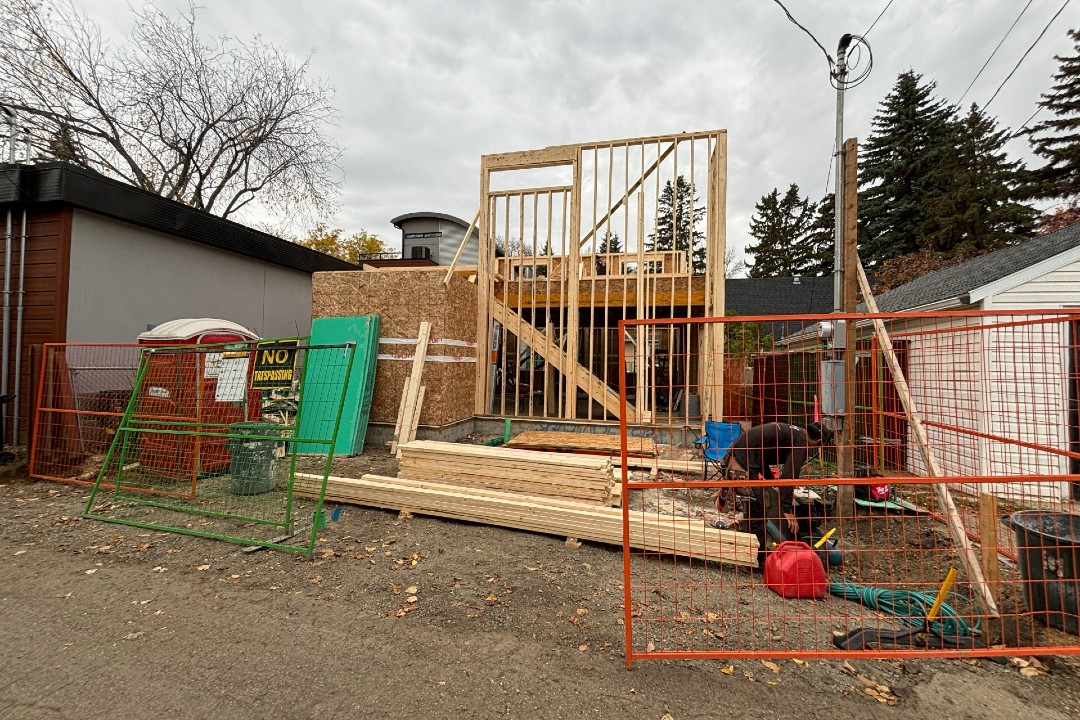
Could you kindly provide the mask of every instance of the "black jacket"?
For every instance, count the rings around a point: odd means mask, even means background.
[[[753,427],[738,437],[730,448],[730,452],[736,461],[747,470],[750,479],[757,479],[759,475],[771,480],[770,466],[781,466],[780,479],[798,479],[802,465],[806,462],[809,449],[808,438],[804,429],[794,425],[773,422]],[[791,511],[793,504],[794,487],[789,486],[779,488],[780,506],[784,511]]]

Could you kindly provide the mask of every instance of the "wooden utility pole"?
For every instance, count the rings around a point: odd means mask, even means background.
[[[851,138],[844,141],[842,153],[843,171],[842,206],[835,209],[842,214],[842,256],[841,265],[842,311],[850,315],[856,312],[857,272],[858,263],[857,246],[857,139]],[[854,478],[854,433],[856,372],[856,322],[849,318],[844,324],[844,349],[836,354],[844,361],[843,384],[844,407],[836,439],[837,455],[837,474],[839,478]],[[836,511],[840,529],[844,529],[845,519],[854,516],[854,485],[839,484]]]

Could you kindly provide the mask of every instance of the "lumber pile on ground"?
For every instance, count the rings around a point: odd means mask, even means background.
[[[325,497],[327,501],[363,505],[487,524],[622,546],[622,510],[549,497],[529,496],[510,492],[364,474],[360,479],[328,477]],[[738,565],[756,566],[757,538],[751,534],[710,528],[701,520],[656,513],[631,510],[629,514],[630,546],[636,548]],[[296,473],[294,490],[298,495],[317,497],[321,488],[321,476]]]
[[[509,448],[588,453],[618,456],[621,452],[621,439],[619,435],[609,434],[548,431],[525,431],[513,437],[505,446]],[[629,436],[627,440],[628,455],[638,457],[655,457],[657,453],[656,443],[650,438]]]
[[[606,504],[610,499],[614,476],[612,464],[606,457],[557,453],[546,453],[497,447],[430,441],[412,441],[399,446],[401,453],[399,476],[403,478],[436,482],[451,485],[509,491],[532,495],[568,499],[597,504]]]

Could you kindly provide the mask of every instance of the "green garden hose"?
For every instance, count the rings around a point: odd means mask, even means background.
[[[904,590],[893,590],[847,583],[831,583],[828,587],[830,594],[843,598],[900,618],[908,627],[917,627],[922,625],[936,598],[935,594]],[[973,628],[966,623],[948,603],[942,603],[937,616],[931,623],[931,630],[938,635],[946,637],[961,637],[970,636],[978,629],[979,623]]]

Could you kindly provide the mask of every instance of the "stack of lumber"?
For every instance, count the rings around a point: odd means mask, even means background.
[[[525,431],[513,437],[504,447],[513,448],[602,454],[618,456],[621,452],[621,439],[619,435],[595,433],[586,433],[551,431]],[[655,457],[657,453],[656,443],[650,438],[629,436],[627,440],[628,455],[632,457]]]
[[[381,476],[368,474],[358,479],[330,476],[327,481],[325,499],[332,502],[349,503],[489,524],[622,546],[622,510],[553,498]],[[751,534],[710,528],[701,520],[656,513],[630,510],[629,515],[630,547],[738,565],[756,566],[758,540]],[[321,476],[296,473],[294,492],[302,496],[317,497],[321,488]]]
[[[603,505],[609,501],[614,480],[612,464],[606,457],[549,453],[476,445],[430,441],[412,441],[399,446],[401,453],[399,476],[403,478],[436,482],[449,485],[502,490],[540,496],[568,499]]]

